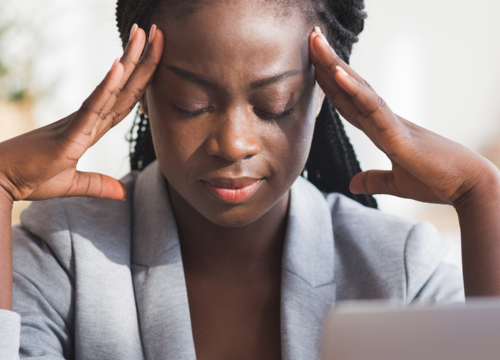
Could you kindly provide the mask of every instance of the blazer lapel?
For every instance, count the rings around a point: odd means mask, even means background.
[[[334,266],[334,245],[332,221],[331,214],[324,197],[321,192],[305,179],[299,178],[292,187],[291,192],[287,233],[285,241],[282,265],[281,316],[282,358],[286,360],[311,359],[318,359],[321,340],[321,335],[324,319],[329,308],[335,301]]]
[[[186,360],[196,358],[192,333],[187,292],[177,230],[174,215],[171,208],[166,187],[166,181],[156,161],[151,165],[139,176],[134,192],[134,211],[132,254],[132,272],[138,310],[141,334],[147,360],[165,359]]]
[[[132,271],[142,338],[147,360],[166,359],[196,359],[192,333],[187,293],[179,242],[175,220],[170,204],[165,179],[158,164],[154,163],[139,176],[134,192],[133,210],[134,214],[132,246]],[[323,322],[328,309],[335,301],[333,232],[331,214],[324,197],[313,185],[300,177],[292,187],[288,224],[282,265],[281,315],[282,356],[283,360],[318,359]]]
[[[118,201],[95,199],[63,199],[72,239],[73,264],[77,278],[75,285],[75,346],[74,355],[76,359],[99,359],[104,357],[110,360],[143,359],[143,355],[130,269],[131,250],[130,245],[130,220],[131,213],[130,202],[123,204]]]

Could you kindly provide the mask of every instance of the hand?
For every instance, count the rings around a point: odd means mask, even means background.
[[[358,174],[351,180],[350,188],[353,193],[378,194],[387,194],[427,202],[452,204],[457,211],[460,222],[464,284],[466,296],[500,296],[500,193],[500,171],[491,163],[476,153],[463,146],[420,127],[394,114],[387,105],[363,79],[338,57],[317,28],[310,36],[311,59],[315,67],[317,81],[330,101],[344,118],[367,135],[376,146],[388,156],[392,163],[392,171],[369,170]]]
[[[14,138],[0,144],[0,195],[6,196],[10,201],[19,200],[39,200],[57,197],[84,196],[114,199],[123,199],[126,195],[125,187],[117,180],[101,174],[80,172],[76,170],[77,163],[87,149],[97,142],[106,132],[126,117],[143,95],[150,82],[162,55],[164,41],[162,32],[153,25],[149,37],[149,41],[142,56],[146,38],[145,32],[134,24],[129,42],[121,59],[116,61],[104,79],[84,103],[79,110],[65,118],[49,125]]]
[[[311,59],[315,67],[317,81],[330,101],[342,116],[353,125],[364,132],[378,148],[388,156],[392,163],[392,171],[371,170],[363,172],[353,177],[349,189],[354,193],[377,194],[388,194],[430,203],[438,203],[457,204],[487,177],[499,172],[489,161],[467,148],[418,126],[393,113],[389,107],[371,87],[367,82],[338,57],[318,28],[310,36]]]

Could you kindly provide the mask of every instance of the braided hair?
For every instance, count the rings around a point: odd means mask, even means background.
[[[337,192],[345,195],[368,207],[377,208],[377,203],[373,196],[361,194],[352,194],[349,189],[349,184],[353,176],[362,171],[338,113],[326,97],[316,121],[310,152],[302,175],[323,192]],[[363,0],[272,0],[284,6],[294,5],[298,6],[321,23],[322,30],[338,55],[348,64],[353,43],[359,41],[357,36],[363,29],[365,16]],[[132,25],[136,23],[142,28],[148,28],[154,11],[167,0],[118,0],[116,12],[117,22],[123,46],[127,43]],[[129,134],[130,148],[130,162],[132,170],[141,170],[156,159],[150,127],[149,119],[138,111],[134,124]],[[193,7],[198,0],[168,0],[168,5],[175,7],[179,14],[186,14],[193,11]]]

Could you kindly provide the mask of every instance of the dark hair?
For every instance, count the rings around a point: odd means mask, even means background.
[[[349,183],[353,176],[362,171],[338,113],[326,98],[317,119],[310,152],[303,175],[320,190],[324,192],[337,192],[345,195],[368,207],[377,208],[377,203],[373,196],[353,194],[349,191]],[[292,2],[309,13],[313,13],[314,18],[320,21],[322,29],[329,42],[341,58],[348,63],[353,44],[359,40],[357,36],[363,29],[365,16],[363,0],[273,0],[285,6],[289,6]],[[152,15],[159,5],[167,0],[118,0],[116,13],[118,26],[124,47],[127,43],[132,25],[136,23],[142,28],[148,28]],[[130,133],[130,161],[132,170],[141,170],[156,159],[148,118],[138,111],[136,120]],[[181,12],[185,14],[193,11],[192,5],[198,0],[168,0],[169,4],[178,8],[182,6]]]

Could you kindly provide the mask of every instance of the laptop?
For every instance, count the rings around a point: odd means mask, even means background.
[[[399,307],[381,303],[363,302],[342,303],[331,310],[326,319],[323,335],[322,360],[468,360],[500,360],[500,300],[472,300],[463,305],[441,306],[421,306]]]

